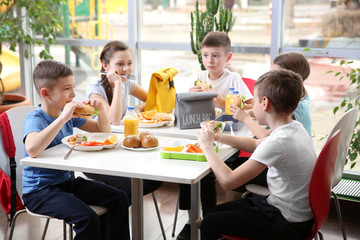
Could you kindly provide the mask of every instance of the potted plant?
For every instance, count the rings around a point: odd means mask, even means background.
[[[60,5],[67,2],[63,0],[0,0],[0,56],[2,52],[2,44],[5,42],[9,43],[10,50],[15,51],[18,43],[23,42],[28,45],[41,45],[43,48],[39,54],[40,58],[47,59],[52,58],[49,49],[50,45],[56,41],[56,33],[62,29],[62,20],[59,13]],[[4,96],[5,87],[2,79],[0,77],[0,106],[3,99],[8,99],[6,93]],[[42,39],[34,38],[36,34],[42,34]],[[27,59],[29,56],[29,52],[25,49],[24,55]],[[3,66],[0,60],[0,74],[1,74]],[[12,96],[9,100],[14,101],[17,99]],[[26,101],[30,101],[27,98]]]
[[[191,12],[191,30],[190,34],[191,42],[191,46],[193,53],[197,55],[202,70],[206,70],[203,65],[201,53],[200,48],[200,44],[207,33],[215,30],[224,32],[228,33],[232,28],[234,26],[235,20],[231,9],[224,8],[222,0],[206,0],[206,11],[199,10],[199,5],[198,0],[196,0],[195,11]]]

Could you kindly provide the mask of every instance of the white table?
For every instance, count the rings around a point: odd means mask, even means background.
[[[118,148],[93,152],[74,151],[68,160],[64,160],[63,157],[70,149],[62,144],[43,151],[37,158],[32,158],[28,157],[21,160],[21,165],[45,168],[67,170],[128,177],[132,179],[132,238],[138,240],[144,240],[143,228],[143,179],[180,183],[187,184],[191,184],[191,239],[199,239],[199,232],[195,226],[195,222],[199,217],[200,210],[199,209],[199,181],[211,171],[207,162],[201,162],[160,158],[159,149],[151,151],[139,152]],[[221,159],[226,160],[238,150],[228,146],[222,145],[219,150],[218,154]],[[168,142],[173,139],[167,138],[160,137],[160,142]]]

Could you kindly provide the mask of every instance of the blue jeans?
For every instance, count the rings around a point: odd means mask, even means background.
[[[96,181],[89,181],[79,177],[57,185],[47,187],[38,191],[23,195],[23,200],[26,207],[32,212],[45,215],[52,216],[58,219],[62,219],[69,224],[73,224],[76,233],[75,240],[100,240],[100,225],[99,216],[87,205],[95,205],[105,207],[109,209],[106,218],[106,235],[107,239],[120,240],[126,240],[130,239],[129,224],[128,202],[127,195],[124,191],[120,190]]]
[[[305,222],[290,222],[285,219],[277,208],[267,203],[266,198],[268,197],[254,197],[250,198],[245,198],[229,202],[219,205],[212,209],[208,215],[203,220],[201,224],[201,240],[217,240],[223,234],[228,234],[247,238],[263,240],[263,239],[272,240],[302,240],[308,238],[313,225],[313,219]]]

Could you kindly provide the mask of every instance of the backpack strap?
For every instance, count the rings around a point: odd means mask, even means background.
[[[0,116],[0,125],[2,133],[4,147],[7,155],[8,155],[10,163],[10,168],[11,190],[11,202],[10,221],[10,225],[11,227],[12,220],[16,212],[16,192],[17,194],[16,187],[16,163],[15,158],[16,148],[13,137],[10,123],[7,115],[4,111]]]

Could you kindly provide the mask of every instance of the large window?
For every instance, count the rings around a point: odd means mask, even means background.
[[[285,22],[285,31],[284,40],[285,46],[307,47],[326,48],[341,48],[360,49],[360,37],[359,24],[360,12],[359,1],[356,0],[352,1],[327,1],[329,0],[301,1],[290,0],[286,1]]]
[[[271,59],[281,52],[300,51],[309,46],[312,50],[308,55],[311,66],[311,74],[305,85],[311,98],[312,115],[314,124],[314,140],[318,152],[322,145],[321,138],[325,137],[331,125],[329,119],[334,122],[340,115],[332,116],[332,108],[338,104],[344,95],[351,93],[344,81],[340,83],[324,73],[332,68],[330,59],[325,56],[328,51],[330,56],[352,59],[360,59],[359,23],[350,19],[359,15],[360,11],[358,5],[345,6],[344,1],[357,3],[360,1],[298,0],[237,0],[233,1],[224,1],[233,11],[236,18],[236,23],[229,35],[232,40],[233,57],[228,67],[242,76],[255,79],[270,69]],[[66,31],[58,39],[60,44],[50,48],[56,58],[69,64],[74,71],[77,82],[77,91],[81,94],[85,94],[86,85],[98,79],[98,54],[108,40],[121,40],[128,44],[133,51],[135,62],[134,75],[138,76],[139,84],[148,89],[151,74],[162,67],[172,66],[180,70],[174,80],[178,92],[187,91],[200,69],[196,56],[190,50],[190,12],[195,9],[195,0],[84,0],[80,1],[69,0],[68,13],[64,13]],[[28,85],[32,76],[29,72],[22,81]],[[200,8],[205,8],[205,0],[199,0]],[[329,126],[322,122],[323,118]]]

